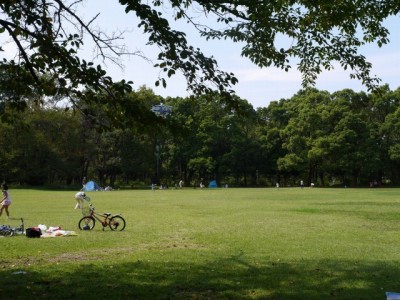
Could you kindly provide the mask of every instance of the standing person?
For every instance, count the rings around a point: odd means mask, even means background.
[[[11,197],[8,191],[8,187],[6,183],[4,183],[1,185],[3,198],[2,199],[0,211],[0,218],[4,209],[6,211],[7,219],[9,219],[9,212],[8,208],[11,204],[12,200],[11,201]]]
[[[179,182],[179,187],[181,190],[183,186],[183,182],[182,178]]]
[[[83,191],[79,191],[79,192],[75,194],[75,198],[77,202],[76,207],[75,205],[75,209],[82,209],[83,207],[83,201],[86,200],[86,195]]]
[[[304,188],[304,183],[302,179],[300,182],[301,189],[302,188]]]
[[[202,191],[204,187],[204,181],[202,177],[200,181],[200,187]]]
[[[82,180],[82,187],[81,191],[85,191],[86,187],[86,177],[83,177]]]

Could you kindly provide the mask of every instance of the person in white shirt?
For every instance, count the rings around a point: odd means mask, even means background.
[[[75,205],[75,209],[82,209],[83,207],[83,201],[87,199],[87,198],[86,194],[82,191],[79,191],[79,192],[75,194],[75,198],[77,202],[76,207]]]
[[[8,220],[10,216],[9,211],[8,209],[12,202],[11,197],[8,191],[8,187],[7,184],[4,183],[1,185],[3,198],[2,198],[0,210],[0,218],[4,209],[5,210],[7,217]]]

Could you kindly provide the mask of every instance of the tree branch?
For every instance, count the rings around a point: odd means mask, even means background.
[[[5,28],[14,41],[18,48],[28,68],[30,73],[36,82],[39,83],[40,81],[37,75],[33,66],[31,65],[30,60],[24,48],[17,37],[14,33],[14,29],[13,31],[9,26],[12,25],[18,28],[20,28],[11,23],[3,20],[0,20],[0,24]],[[29,33],[27,32],[30,32],[25,30],[24,32]]]

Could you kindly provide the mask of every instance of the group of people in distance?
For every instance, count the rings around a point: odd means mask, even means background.
[[[176,188],[182,189],[184,186],[184,181],[182,179],[177,183],[179,184],[175,184],[175,188],[178,189]],[[204,189],[205,185],[204,184],[204,180],[205,179],[201,178],[200,183],[200,189]],[[164,184],[160,184],[159,189],[168,189],[168,185]],[[151,189],[154,191],[156,188],[156,184],[154,183],[151,184]]]
[[[302,179],[300,182],[300,187],[303,188],[305,187],[304,181]],[[280,186],[279,182],[276,182],[276,187],[278,190]],[[310,186],[311,188],[315,186],[316,185],[312,182],[311,181]]]
[[[204,180],[205,179],[201,178],[199,187],[201,188],[199,189],[204,189],[205,185],[204,184]],[[179,188],[182,189],[184,185],[184,183],[182,179],[179,181]]]

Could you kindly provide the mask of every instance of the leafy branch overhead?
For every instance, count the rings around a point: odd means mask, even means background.
[[[316,79],[323,69],[332,69],[334,61],[338,61],[343,68],[353,70],[351,77],[359,79],[371,90],[375,88],[379,80],[370,74],[372,66],[363,55],[359,53],[360,47],[368,43],[375,43],[380,47],[389,42],[389,33],[382,23],[390,16],[399,15],[400,4],[396,1],[310,1],[306,0],[294,1],[268,1],[250,0],[228,1],[201,1],[177,0],[175,1],[152,1],[154,6],[164,7],[168,3],[175,11],[175,18],[185,20],[195,26],[201,35],[207,39],[227,39],[243,44],[242,55],[248,58],[259,67],[267,67],[274,66],[288,71],[294,63],[298,61],[298,68],[303,75],[303,86],[314,85]],[[136,10],[137,1],[121,0],[121,4],[127,4],[127,11]],[[205,17],[206,22],[199,23],[198,15],[200,11]],[[211,26],[209,20],[215,20],[221,27]],[[193,15],[194,10],[197,15]]]
[[[389,42],[389,31],[382,25],[386,18],[398,15],[400,4],[394,0],[325,1],[319,0],[277,1],[242,0],[236,1],[204,0],[196,1],[186,0],[152,1],[119,0],[119,3],[110,1],[110,5],[121,5],[127,14],[132,14],[132,22],[139,19],[139,27],[147,35],[148,43],[161,49],[155,67],[162,71],[156,81],[156,85],[166,86],[169,78],[180,71],[186,77],[188,90],[193,94],[218,93],[226,104],[235,104],[232,87],[238,81],[234,74],[221,71],[216,60],[203,54],[201,50],[190,45],[185,32],[173,29],[183,20],[198,31],[199,35],[206,39],[228,39],[243,45],[242,54],[259,67],[278,67],[287,71],[296,63],[302,73],[304,86],[314,84],[317,77],[323,69],[331,69],[335,60],[345,69],[352,69],[352,76],[362,81],[371,91],[380,81],[370,74],[372,66],[359,51],[360,47],[368,43],[375,43],[380,46]],[[16,83],[22,78],[31,91],[41,95],[65,97],[77,108],[82,109],[82,102],[106,102],[113,107],[110,111],[134,120],[138,114],[127,108],[125,93],[132,91],[132,83],[124,81],[115,83],[101,66],[84,60],[78,55],[88,38],[97,48],[96,57],[118,63],[121,55],[138,55],[145,58],[143,53],[129,51],[121,44],[128,33],[117,32],[110,35],[93,25],[98,16],[93,12],[94,17],[86,21],[79,13],[84,0],[3,0],[0,4],[0,51],[12,50],[17,54],[12,58],[4,58],[0,63],[1,74],[8,74],[2,77],[2,85],[8,93],[2,100],[24,108],[26,94]]]

